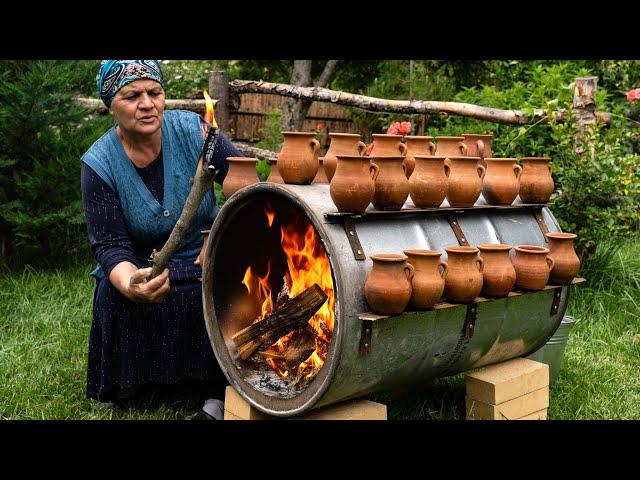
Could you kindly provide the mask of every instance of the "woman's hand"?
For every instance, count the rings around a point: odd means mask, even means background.
[[[162,303],[169,292],[170,288],[169,279],[169,270],[165,268],[163,272],[152,280],[147,280],[153,268],[149,267],[136,270],[130,277],[126,296],[133,301],[143,303]]]
[[[128,261],[124,261],[117,264],[112,270],[109,276],[109,280],[116,289],[129,300],[142,303],[161,303],[169,292],[170,287],[169,282],[169,270],[165,268],[162,273],[152,280],[148,280],[152,270],[152,267],[138,269],[136,265]]]

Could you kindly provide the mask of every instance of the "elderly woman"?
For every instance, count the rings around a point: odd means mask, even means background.
[[[169,236],[180,214],[191,187],[190,180],[194,175],[209,125],[196,113],[185,111],[166,111],[161,66],[157,60],[108,60],[101,63],[97,77],[99,95],[115,120],[115,125],[92,145],[82,158],[81,184],[90,246],[99,264],[92,274],[96,280],[93,305],[93,321],[90,333],[87,384],[87,397],[105,402],[118,402],[149,386],[176,385],[204,386],[208,395],[221,396],[226,382],[215,358],[205,329],[201,291],[201,268],[195,261],[202,245],[200,230],[210,228],[218,210],[213,191],[206,193],[187,234],[163,273],[150,281],[149,256],[153,249],[160,250]],[[228,170],[227,157],[243,155],[222,135],[218,140],[214,163],[220,171],[216,180],[221,185]],[[222,418],[222,401],[209,399],[202,410],[214,418]]]

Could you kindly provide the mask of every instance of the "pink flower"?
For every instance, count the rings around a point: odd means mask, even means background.
[[[399,122],[395,122],[389,126],[386,133],[388,134],[395,135],[400,134],[398,133],[400,124]]]
[[[635,100],[640,101],[640,88],[629,90],[626,95],[628,101],[631,102]]]
[[[411,132],[412,128],[411,122],[405,121],[400,123],[399,128],[398,127],[399,134],[406,135]]]
[[[370,154],[374,147],[374,141],[372,141],[367,147],[365,150],[364,154],[368,156]]]
[[[316,126],[316,130],[320,131],[321,130],[324,128],[324,124],[322,122],[318,122]]]
[[[406,121],[402,122],[395,122],[391,124],[387,130],[386,134],[399,135],[405,135],[411,132],[412,127],[411,122]]]

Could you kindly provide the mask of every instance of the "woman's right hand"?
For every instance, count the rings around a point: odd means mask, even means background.
[[[130,277],[127,289],[127,297],[134,302],[147,303],[162,303],[169,292],[170,288],[169,279],[169,269],[165,269],[160,275],[149,281],[147,280],[151,273],[152,267],[137,269]]]

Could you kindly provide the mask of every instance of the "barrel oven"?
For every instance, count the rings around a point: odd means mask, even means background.
[[[415,209],[409,200],[403,211],[387,212],[369,210],[363,215],[338,213],[330,197],[328,185],[317,184],[306,186],[284,185],[262,182],[245,188],[230,197],[217,216],[208,240],[206,258],[203,268],[203,297],[206,326],[216,358],[232,386],[254,407],[270,415],[291,416],[315,408],[371,393],[405,386],[526,355],[540,348],[553,334],[564,316],[570,287],[553,286],[537,292],[512,292],[509,297],[497,299],[478,298],[473,304],[438,303],[433,310],[409,311],[392,318],[370,314],[364,296],[364,284],[373,264],[368,256],[376,252],[397,253],[410,248],[440,250],[446,260],[445,246],[489,243],[546,245],[544,232],[561,230],[550,211],[542,205],[522,205],[517,201],[510,207],[487,206],[481,196],[474,208]],[[310,322],[313,327],[278,340],[292,343],[299,358],[258,354],[242,359],[231,337],[289,296],[293,297],[315,282],[322,288],[329,298]]]

